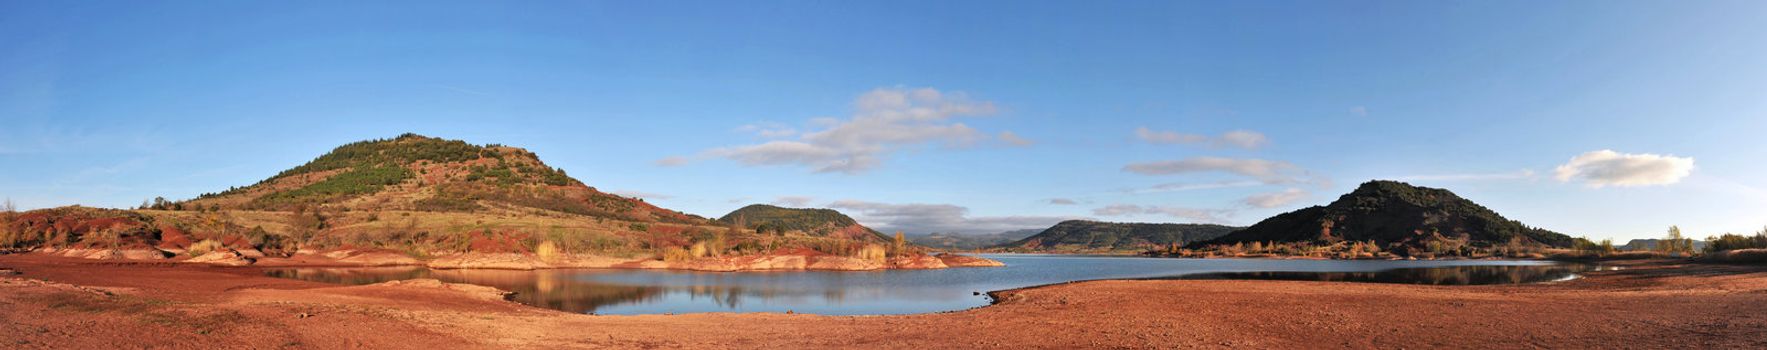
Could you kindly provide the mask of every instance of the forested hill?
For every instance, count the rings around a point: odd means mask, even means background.
[[[1210,224],[1148,223],[1121,223],[1078,220],[1069,220],[1057,224],[1035,235],[996,247],[997,248],[1020,251],[1139,251],[1176,244],[1181,245],[1222,236],[1238,228],[1229,226]]]
[[[1197,247],[1212,245],[1259,242],[1295,242],[1326,243],[1346,241],[1372,241],[1380,246],[1421,248],[1431,242],[1461,244],[1473,247],[1488,247],[1501,244],[1536,245],[1564,248],[1572,245],[1574,239],[1563,234],[1530,226],[1506,218],[1491,210],[1444,189],[1421,187],[1394,181],[1370,181],[1326,206],[1314,206],[1275,216],[1222,237],[1192,244]]]
[[[537,155],[524,149],[500,145],[479,145],[412,134],[405,134],[395,138],[355,142],[341,146],[304,164],[280,172],[255,184],[204,195],[191,201],[148,203],[156,209],[225,209],[285,211],[323,206],[338,209],[361,210],[405,210],[443,212],[467,212],[524,208],[641,222],[710,223],[705,219],[659,208],[639,200],[601,192],[542,162]]]
[[[736,210],[719,218],[719,222],[738,225],[761,232],[774,232],[779,233],[800,232],[814,236],[826,236],[870,240],[887,241],[891,238],[877,231],[862,225],[852,218],[833,209],[809,208],[788,208],[763,204],[753,204]]]

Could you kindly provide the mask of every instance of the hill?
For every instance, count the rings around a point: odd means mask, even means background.
[[[1146,223],[1120,223],[1079,220],[1070,220],[1061,222],[1035,235],[996,247],[1016,251],[1065,251],[1072,252],[1095,251],[1144,251],[1150,249],[1211,239],[1225,235],[1238,228],[1223,225],[1207,224]]]
[[[1632,239],[1622,246],[1616,248],[1620,250],[1629,251],[1652,251],[1656,250],[1661,239]],[[1704,240],[1691,240],[1692,244],[1691,248],[1695,251],[1704,251],[1710,243]]]
[[[654,206],[643,201],[602,192],[542,162],[535,154],[524,149],[405,134],[394,138],[351,143],[251,185],[176,202],[157,198],[134,210],[65,207],[24,212],[0,211],[0,251],[30,251],[96,259],[181,259],[185,261],[245,265],[269,258],[280,264],[424,264],[440,268],[505,268],[588,267],[674,268],[702,270],[789,269],[865,270],[888,268],[939,268],[955,266],[998,266],[998,262],[959,256],[932,256],[904,243],[899,244],[833,210],[754,209],[736,217],[754,217],[759,225],[744,228]]]
[[[639,200],[601,192],[540,161],[537,155],[524,149],[499,145],[478,145],[405,133],[397,138],[356,142],[341,146],[305,164],[285,170],[252,185],[204,195],[186,202],[149,204],[153,209],[250,210],[294,211],[317,207],[366,211],[393,210],[440,212],[543,211],[640,222],[663,222],[683,224],[707,224],[706,219],[659,208]]]
[[[908,240],[912,243],[928,247],[950,250],[970,250],[991,247],[1015,241],[1040,233],[1044,229],[1026,229],[984,234],[938,233],[915,235],[909,235]]]
[[[860,224],[852,218],[833,209],[809,208],[788,208],[762,204],[754,204],[737,209],[717,219],[720,223],[730,224],[764,233],[785,234],[795,232],[812,236],[854,239],[865,241],[886,242],[893,239],[889,236]]]
[[[1417,255],[1422,254],[1468,256],[1497,253],[1504,254],[1527,248],[1569,248],[1574,240],[1569,236],[1507,219],[1493,211],[1444,189],[1421,187],[1393,181],[1370,181],[1327,205],[1310,207],[1278,215],[1218,238],[1192,244],[1190,248],[1256,243],[1271,244],[1299,243],[1316,246],[1327,246],[1350,241],[1373,246],[1358,249],[1382,249],[1399,255]]]

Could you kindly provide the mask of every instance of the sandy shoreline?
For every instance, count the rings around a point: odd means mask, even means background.
[[[0,257],[0,267],[22,272],[0,280],[0,348],[378,348],[403,349],[510,348],[1127,348],[1427,348],[1450,347],[1513,348],[1758,348],[1767,346],[1767,267],[1627,262],[1625,270],[1593,272],[1583,279],[1549,284],[1478,286],[1425,286],[1332,282],[1118,280],[1070,283],[1000,292],[997,305],[955,312],[894,316],[839,316],[717,313],[681,315],[599,316],[572,314],[501,301],[472,288],[425,284],[344,286],[260,276],[247,269],[167,264],[111,264],[87,260],[12,255]]]

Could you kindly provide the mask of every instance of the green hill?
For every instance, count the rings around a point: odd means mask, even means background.
[[[801,232],[812,236],[839,237],[867,240],[890,241],[890,237],[860,224],[850,217],[832,209],[802,208],[788,208],[762,204],[753,204],[736,210],[719,218],[719,222],[737,225],[763,233],[770,232],[778,233]]]
[[[912,243],[923,246],[951,250],[970,250],[991,247],[1015,241],[1040,233],[1044,229],[1025,229],[985,234],[935,233],[916,235],[908,235],[907,239]]]
[[[1444,189],[1421,187],[1393,181],[1370,181],[1326,206],[1316,206],[1278,215],[1222,237],[1192,244],[1193,248],[1227,244],[1262,242],[1290,243],[1295,242],[1325,244],[1348,241],[1360,242],[1369,241],[1389,249],[1447,250],[1470,250],[1506,245],[1544,246],[1564,248],[1572,245],[1574,239],[1563,234],[1530,226],[1505,218],[1493,211]]]
[[[1182,245],[1192,242],[1217,238],[1238,228],[1229,226],[1210,224],[1144,223],[1120,223],[1077,220],[1069,220],[1057,224],[1035,235],[996,247],[999,248],[1020,251],[1140,251],[1177,244]]]
[[[530,209],[630,221],[705,224],[709,220],[655,207],[639,200],[601,192],[540,161],[537,155],[524,149],[499,145],[476,145],[461,141],[405,134],[395,138],[355,142],[341,146],[302,165],[288,169],[250,186],[233,188],[219,193],[206,194],[188,202],[155,204],[155,209],[181,209],[166,206],[188,206],[195,209],[294,210],[321,206],[354,210],[405,210],[439,212],[476,212]]]

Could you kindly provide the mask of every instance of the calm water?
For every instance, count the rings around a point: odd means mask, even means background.
[[[345,284],[365,284],[412,278],[433,278],[449,282],[485,285],[516,292],[516,302],[572,312],[603,314],[647,314],[717,312],[793,312],[838,315],[901,314],[953,311],[987,305],[989,291],[1082,280],[1142,278],[1227,278],[1328,280],[1441,284],[1529,283],[1570,278],[1582,267],[1535,261],[1374,261],[1150,258],[1053,255],[999,254],[983,256],[1005,262],[1007,267],[849,272],[798,271],[717,273],[676,271],[595,269],[519,271],[487,270],[431,270],[419,267],[270,269],[271,276]]]

